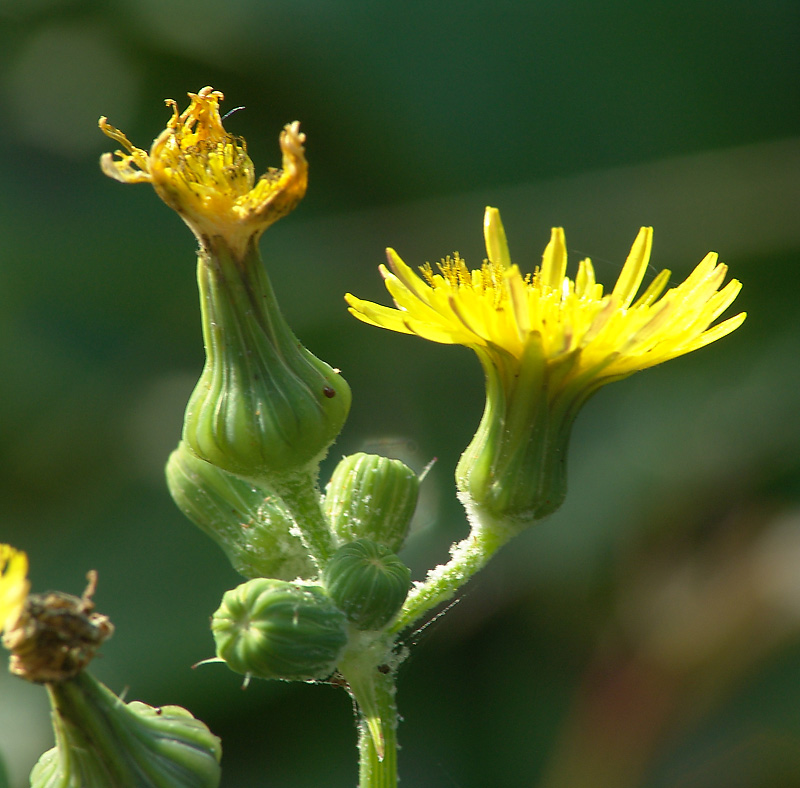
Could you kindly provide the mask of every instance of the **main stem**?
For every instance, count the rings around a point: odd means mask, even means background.
[[[396,686],[394,672],[385,674],[379,674],[374,683],[374,693],[383,741],[383,758],[378,751],[373,734],[363,713],[359,721],[359,788],[397,788],[397,743],[396,732],[398,719],[395,698]]]
[[[349,692],[356,703],[358,716],[359,788],[397,788],[397,744],[396,733],[398,718],[395,700],[396,685],[395,680],[397,657],[393,652],[393,640],[383,635],[365,632],[358,633],[354,632],[350,648],[338,665],[338,669],[347,682]]]

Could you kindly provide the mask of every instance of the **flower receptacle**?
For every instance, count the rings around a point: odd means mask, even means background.
[[[578,409],[585,399],[569,389],[560,391],[553,384],[553,370],[543,357],[538,339],[532,336],[521,361],[513,360],[508,370],[501,356],[478,353],[486,375],[486,404],[478,430],[459,461],[456,471],[456,481],[459,492],[488,512],[493,519],[502,519],[513,530],[521,530],[558,509],[566,496],[567,480],[567,454],[572,424]]]
[[[210,252],[200,251],[198,270],[206,364],[185,411],[183,441],[197,456],[226,471],[269,485],[271,479],[315,469],[345,424],[351,400],[350,388],[338,372],[317,358],[301,345],[283,318],[254,242],[243,259],[237,259],[219,238]]]

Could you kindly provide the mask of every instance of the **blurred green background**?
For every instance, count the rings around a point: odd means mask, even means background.
[[[570,493],[563,509],[502,552],[448,615],[409,639],[412,654],[399,675],[403,786],[594,788],[800,786],[800,380],[797,288],[800,283],[800,5],[794,0],[637,2],[288,2],[251,0],[0,0],[0,538],[30,553],[33,588],[82,591],[86,569],[99,570],[98,606],[118,627],[93,669],[113,690],[155,704],[185,704],[224,739],[224,787],[335,788],[356,784],[355,736],[349,699],[335,688],[256,682],[242,693],[239,678],[221,666],[188,667],[213,653],[207,618],[237,577],[218,550],[179,514],[166,494],[162,471],[203,360],[194,281],[194,238],[146,186],[124,187],[101,176],[97,156],[114,147],[95,127],[101,113],[145,148],[169,117],[162,102],[209,84],[225,92],[229,131],[245,136],[258,170],[278,164],[277,134],[284,123],[298,118],[307,134],[312,182],[299,209],[266,233],[261,248],[286,314],[305,345],[345,374],[354,391],[353,414],[322,475],[340,455],[367,448],[400,456],[419,470],[435,456],[407,557],[418,578],[467,530],[453,492],[452,469],[478,423],[483,397],[480,367],[469,351],[370,329],[346,315],[343,292],[388,302],[376,269],[388,244],[414,265],[458,250],[475,265],[483,258],[481,223],[485,204],[501,208],[515,261],[532,271],[555,223],[565,227],[572,264],[590,254],[602,282],[613,283],[640,224],[655,225],[654,269],[670,268],[677,282],[712,248],[745,285],[735,309],[750,312],[744,327],[719,344],[606,389],[578,417],[570,458]],[[43,690],[0,674],[0,749],[16,788],[52,740]]]

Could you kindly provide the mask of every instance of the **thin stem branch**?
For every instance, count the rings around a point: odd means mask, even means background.
[[[318,567],[322,569],[333,554],[336,548],[330,528],[322,508],[315,477],[307,473],[298,474],[270,480],[270,484],[280,496],[290,512],[300,537]]]
[[[396,633],[413,624],[431,609],[453,597],[462,586],[476,573],[485,566],[494,554],[513,536],[519,532],[519,523],[508,523],[493,517],[475,503],[465,494],[459,494],[472,529],[469,535],[451,548],[451,561],[429,571],[424,581],[417,583],[407,599],[390,632]]]

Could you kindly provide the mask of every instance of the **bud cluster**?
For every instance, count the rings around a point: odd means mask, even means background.
[[[293,526],[293,513],[280,497],[193,456],[183,445],[171,456],[167,472],[173,497],[188,516],[220,543],[237,569],[252,579],[227,592],[211,621],[217,656],[233,670],[250,678],[312,681],[332,675],[358,631],[384,631],[403,605],[410,587],[410,570],[393,551],[402,548],[417,501],[419,477],[400,461],[361,453],[343,458],[334,471],[321,503],[331,540],[341,544],[318,574]]]

